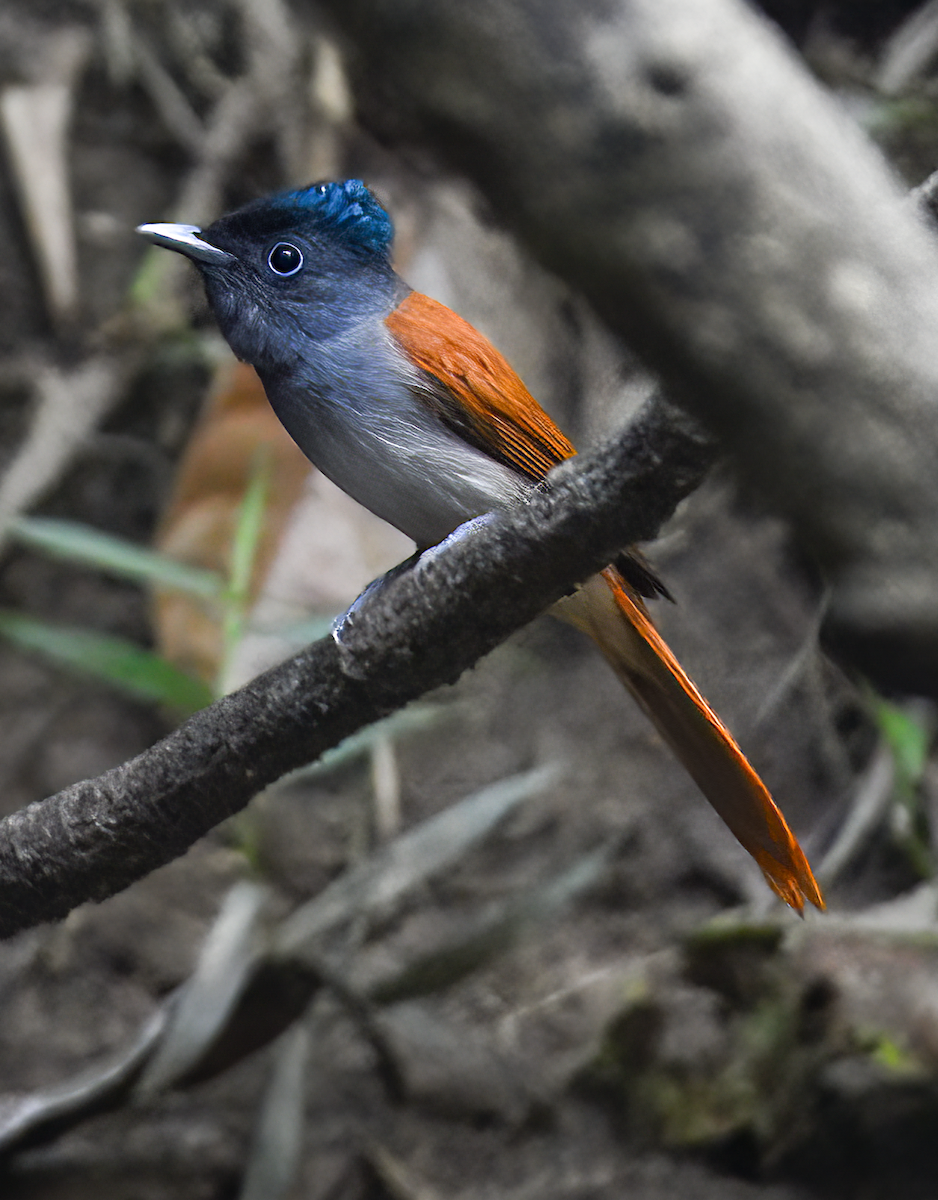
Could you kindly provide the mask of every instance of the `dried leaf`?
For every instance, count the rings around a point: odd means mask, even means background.
[[[261,448],[266,448],[270,464],[270,486],[264,506],[264,531],[255,542],[251,579],[241,581],[246,593],[253,597],[267,573],[284,526],[309,473],[309,465],[272,412],[257,376],[249,366],[232,362],[220,370],[204,414],[192,436],[178,472],[173,497],[162,522],[156,545],[165,556],[228,577],[233,547],[242,518],[242,508]],[[155,618],[158,645],[170,660],[214,685],[224,654],[223,619],[187,597],[160,591],[156,595]]]
[[[23,1095],[0,1096],[0,1156],[49,1140],[88,1117],[117,1108],[124,1102],[132,1086],[163,1034],[171,1009],[171,1001],[158,1010],[144,1026],[135,1042],[127,1049],[62,1084]]]
[[[301,1020],[283,1035],[276,1049],[273,1071],[263,1102],[240,1193],[240,1200],[279,1200],[290,1192],[298,1173],[302,1149],[306,1098],[306,1074],[310,1053],[310,1037],[307,1025]]]
[[[322,933],[351,918],[383,907],[448,865],[458,861],[521,801],[546,788],[558,778],[559,770],[553,764],[502,780],[463,800],[394,840],[366,861],[344,874],[284,922],[276,938],[276,954],[284,956],[300,956]]]
[[[500,906],[496,913],[479,922],[470,932],[432,950],[369,989],[368,998],[378,1005],[394,1004],[442,990],[472,974],[531,934],[541,923],[554,918],[582,892],[596,883],[611,858],[611,851],[605,847],[582,858],[558,878]]]
[[[138,1085],[138,1095],[148,1096],[171,1086],[186,1076],[215,1040],[235,1007],[261,951],[259,927],[263,907],[268,895],[267,889],[249,882],[240,882],[232,888],[202,949],[196,969],[179,994],[165,1036]]]

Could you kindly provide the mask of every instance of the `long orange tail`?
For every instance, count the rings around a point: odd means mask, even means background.
[[[589,634],[734,835],[760,866],[770,887],[790,906],[801,912],[805,899],[823,910],[824,899],[804,854],[770,794],[737,745],[735,740],[689,679],[620,574],[611,566],[555,607],[555,614]]]

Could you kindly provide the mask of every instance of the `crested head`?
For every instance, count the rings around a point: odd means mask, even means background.
[[[338,182],[321,182],[254,201],[214,223],[205,234],[210,242],[213,234],[258,236],[293,233],[314,239],[322,244],[367,256],[388,257],[394,233],[392,220],[362,181],[352,179]]]
[[[192,259],[203,275],[209,302],[226,338],[239,357],[267,370],[310,356],[310,346],[362,322],[389,314],[408,290],[394,272],[389,259],[394,227],[387,213],[360,179],[326,182],[256,200],[220,218],[203,231],[192,225],[141,225],[140,232],[158,244],[174,249]]]

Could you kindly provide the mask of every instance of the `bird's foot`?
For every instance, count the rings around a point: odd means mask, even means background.
[[[368,597],[373,595],[389,582],[410,570],[418,563],[431,562],[448,547],[462,540],[488,525],[497,516],[493,511],[470,519],[459,526],[438,544],[417,552],[369,584],[344,613],[340,614],[335,620],[332,627],[332,637],[341,646],[345,634]]]
[[[388,583],[411,569],[419,560],[421,556],[419,551],[368,584],[365,588],[344,613],[338,615],[333,622],[331,633],[334,640],[341,646],[344,634],[354,621],[357,614],[368,598],[376,593]]]
[[[462,541],[484,528],[496,519],[497,513],[493,511],[485,513],[467,520],[436,545],[430,547],[418,556],[420,562],[425,563],[431,562],[449,547]]]

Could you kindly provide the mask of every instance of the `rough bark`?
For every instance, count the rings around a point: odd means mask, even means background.
[[[661,404],[651,402],[621,439],[552,473],[550,488],[537,493],[530,503],[430,555],[364,599],[344,629],[340,644],[328,637],[193,717],[160,743],[112,771],[33,804],[0,822],[0,937],[65,914],[84,900],[105,898],[181,853],[219,822],[241,809],[259,790],[288,771],[313,760],[354,731],[441,684],[454,681],[466,668],[631,542],[651,537],[680,500],[694,488],[712,459],[713,447],[691,423],[677,421]]]

